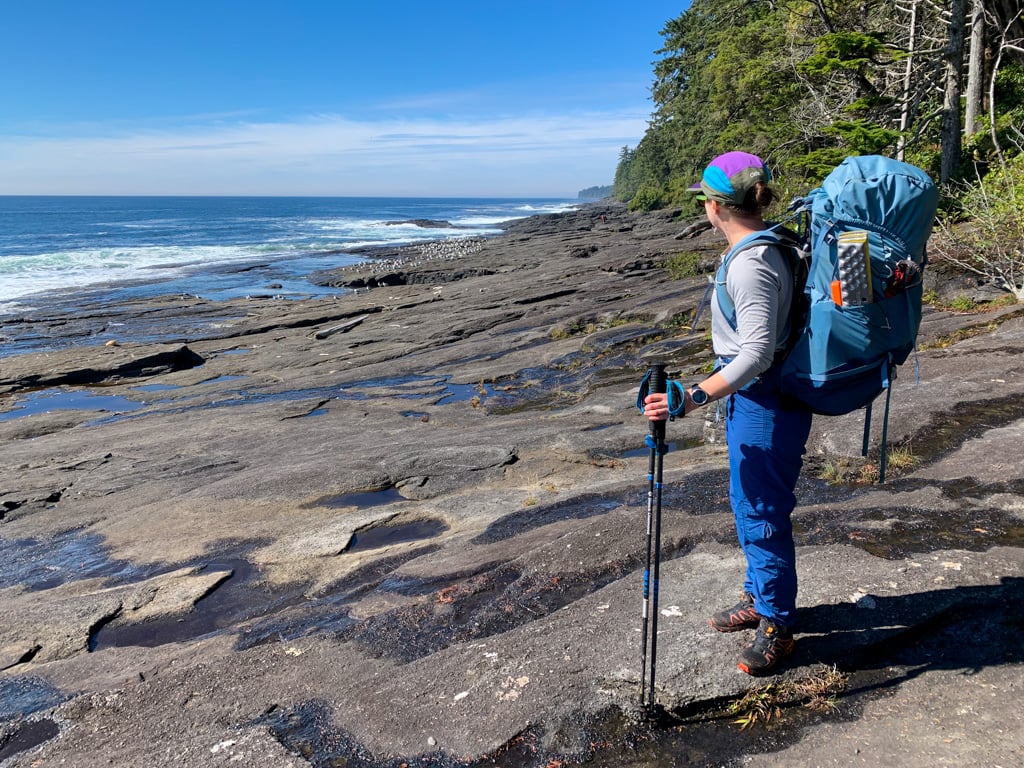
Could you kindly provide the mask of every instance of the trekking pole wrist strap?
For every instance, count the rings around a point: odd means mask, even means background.
[[[636,406],[640,413],[644,415],[645,409],[645,402],[644,402],[650,391],[650,384],[651,372],[649,369],[641,381],[636,401]]]
[[[671,420],[678,416],[684,416],[686,412],[685,408],[686,404],[686,391],[682,384],[678,381],[668,380],[666,390],[668,413]]]
[[[679,381],[667,380],[666,387],[667,408],[670,419],[685,415],[686,392],[683,386]],[[644,402],[650,391],[650,372],[648,372],[641,381],[637,397],[636,406],[640,413],[644,413]]]

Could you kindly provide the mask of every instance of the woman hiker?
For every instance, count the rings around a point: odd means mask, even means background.
[[[792,651],[797,589],[794,542],[790,517],[796,502],[794,493],[811,424],[810,411],[783,407],[775,356],[787,339],[793,284],[786,255],[771,244],[758,244],[734,254],[725,273],[724,288],[735,309],[735,329],[715,297],[712,303],[712,340],[719,367],[711,376],[685,392],[682,415],[715,400],[725,399],[726,431],[730,472],[729,494],[739,540],[747,564],[741,602],[710,617],[710,626],[721,633],[757,629],[753,640],[740,654],[738,668],[751,675],[772,674],[781,659]],[[725,235],[731,248],[748,236],[767,229],[762,212],[775,200],[769,169],[759,157],[745,152],[730,152],[714,159],[704,171],[701,182],[691,188],[703,202],[710,224]],[[644,414],[653,422],[670,416],[665,393],[651,393],[644,399]]]

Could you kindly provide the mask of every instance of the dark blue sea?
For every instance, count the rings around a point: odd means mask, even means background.
[[[0,196],[0,319],[53,306],[66,310],[78,300],[122,300],[168,294],[190,294],[216,301],[267,292],[269,285],[282,298],[302,298],[340,291],[313,285],[304,278],[314,272],[365,261],[367,248],[413,244],[430,240],[482,237],[500,233],[499,223],[536,214],[570,210],[577,201],[544,199],[213,197],[34,197]],[[414,221],[431,221],[432,226],[421,226]]]

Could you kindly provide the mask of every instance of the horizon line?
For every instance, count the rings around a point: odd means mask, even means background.
[[[0,198],[227,198],[261,199],[272,198],[325,199],[434,199],[441,200],[464,199],[491,200],[582,200],[589,198],[555,195],[479,195],[475,194],[455,195],[413,195],[405,194],[387,195],[317,194],[234,194],[212,193],[55,193],[0,193]]]

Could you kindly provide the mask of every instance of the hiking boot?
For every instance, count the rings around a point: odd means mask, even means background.
[[[730,608],[715,614],[709,619],[709,623],[712,628],[720,632],[733,632],[758,627],[761,617],[754,608],[754,599],[751,594],[743,592],[739,603]]]
[[[773,673],[779,661],[792,652],[795,644],[792,631],[772,622],[765,618],[761,618],[753,643],[742,651],[738,664],[740,670],[752,676],[767,675]]]

